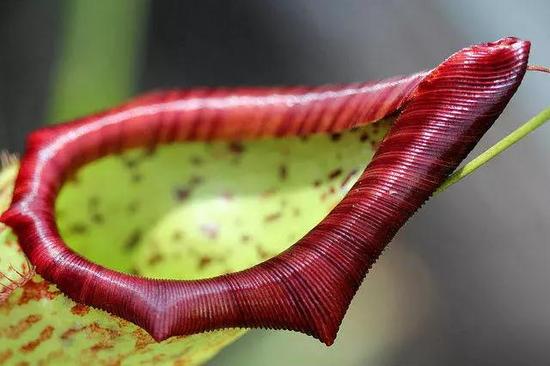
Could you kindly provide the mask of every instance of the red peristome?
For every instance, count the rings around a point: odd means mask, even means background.
[[[31,135],[16,183],[12,205],[0,219],[13,228],[24,251],[38,272],[75,301],[108,311],[141,326],[159,341],[174,336],[230,327],[255,327],[296,330],[312,335],[328,345],[332,343],[351,300],[367,272],[397,231],[459,164],[500,114],[519,85],[526,70],[530,42],[506,37],[496,42],[473,46],[457,52],[432,71],[373,83],[305,88],[196,89],[152,94],[115,109],[66,124],[39,130]],[[69,249],[58,235],[53,210],[54,200],[66,176],[89,161],[133,147],[192,140],[236,139],[307,134],[318,132],[336,132],[375,121],[397,111],[401,113],[364,173],[346,196],[323,221],[285,252],[247,270],[213,278],[193,281],[155,280],[122,274],[89,262]]]

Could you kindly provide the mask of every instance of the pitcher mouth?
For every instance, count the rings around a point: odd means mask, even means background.
[[[367,272],[397,231],[431,195],[475,145],[503,110],[521,82],[527,66],[530,43],[509,37],[495,42],[469,47],[454,54],[430,72],[372,83],[331,86],[309,89],[266,88],[191,90],[150,95],[109,111],[66,124],[39,130],[30,136],[15,187],[12,204],[0,220],[13,228],[25,253],[41,275],[75,301],[104,310],[141,326],[159,341],[175,335],[183,335],[229,327],[255,327],[296,330],[314,336],[328,345],[332,344],[350,302]],[[336,132],[375,121],[396,112],[399,116],[371,162],[351,190],[326,218],[288,250],[250,269],[208,279],[188,281],[148,279],[116,272],[91,262],[70,250],[61,239],[55,223],[54,201],[66,177],[77,168],[100,157],[135,147],[185,141],[301,135],[319,132]]]

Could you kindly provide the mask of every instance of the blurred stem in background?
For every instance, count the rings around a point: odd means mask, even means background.
[[[48,122],[59,122],[96,111],[116,104],[128,98],[135,90],[136,72],[138,68],[144,42],[149,0],[65,0],[63,4],[63,22],[61,37],[61,48],[52,82],[53,86],[49,105]]]

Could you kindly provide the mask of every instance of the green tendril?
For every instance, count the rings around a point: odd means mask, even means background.
[[[484,152],[462,167],[456,170],[439,188],[435,194],[440,193],[452,185],[458,182],[467,176],[471,174],[514,144],[550,120],[550,108],[547,108],[532,118],[520,127],[508,135]]]

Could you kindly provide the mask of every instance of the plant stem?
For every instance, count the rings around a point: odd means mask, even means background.
[[[546,108],[527,122],[471,161],[462,167],[456,170],[439,188],[436,193],[440,193],[452,185],[458,182],[475,171],[482,166],[533,131],[545,123],[550,119],[550,108]]]
[[[63,4],[63,25],[60,40],[61,47],[56,71],[52,81],[53,86],[49,105],[48,122],[60,122],[93,112],[123,101],[134,92],[136,71],[139,62],[146,26],[149,1],[145,0],[65,0]]]

